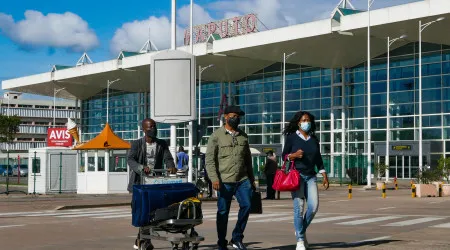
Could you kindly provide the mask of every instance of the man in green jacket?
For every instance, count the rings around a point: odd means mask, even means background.
[[[216,222],[218,237],[218,244],[219,250],[226,250],[228,243],[226,239],[228,218],[232,197],[235,196],[239,204],[240,208],[237,222],[232,234],[231,244],[235,249],[244,250],[246,249],[242,242],[244,235],[243,235],[248,219],[251,206],[252,188],[254,191],[255,188],[251,154],[247,134],[238,128],[240,121],[240,117],[245,114],[238,106],[229,106],[224,111],[225,118],[226,122],[224,126],[216,130],[209,138],[206,155],[206,166],[209,177],[213,183],[213,187],[218,193],[218,209]]]

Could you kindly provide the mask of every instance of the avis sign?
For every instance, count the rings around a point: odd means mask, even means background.
[[[66,128],[48,128],[47,135],[47,146],[52,147],[68,147],[72,146],[73,142],[73,138],[72,137],[68,132]]]

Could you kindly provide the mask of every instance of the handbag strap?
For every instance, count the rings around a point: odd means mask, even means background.
[[[284,158],[284,161],[282,166],[282,170],[285,171],[286,169],[286,163],[289,159],[288,160],[288,156],[287,154]],[[290,170],[296,169],[295,168],[295,162],[293,161],[289,161],[291,162],[290,166]]]

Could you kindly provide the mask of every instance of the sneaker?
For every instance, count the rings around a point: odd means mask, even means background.
[[[136,239],[134,244],[133,249],[138,250],[139,248],[139,239]]]
[[[236,241],[232,240],[231,239],[230,244],[234,249],[243,250],[247,250],[247,249],[244,244],[240,241]]]
[[[306,248],[304,244],[304,241],[298,241],[297,243],[296,250],[306,250]]]

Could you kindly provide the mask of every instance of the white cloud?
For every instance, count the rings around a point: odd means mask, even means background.
[[[131,51],[138,51],[150,37],[153,42],[159,50],[170,48],[171,28],[170,20],[166,17],[156,17],[152,16],[146,20],[130,22],[123,24],[121,28],[117,29],[112,39],[110,48],[112,53],[116,54],[122,50]],[[179,26],[177,28],[177,45],[182,42],[184,34]]]
[[[195,13],[193,17],[193,21],[194,25],[203,24],[208,23],[214,20],[206,10],[202,7],[196,4],[194,4],[193,11]],[[189,5],[185,5],[178,10],[178,18],[177,23],[184,27],[188,27],[190,24],[190,7]]]
[[[15,22],[12,16],[0,12],[0,32],[9,38],[20,46],[26,48],[37,48],[41,47],[64,48],[75,51],[83,51],[92,49],[100,43],[94,31],[90,29],[88,23],[76,14],[69,12],[62,14],[51,13],[47,15],[43,15],[40,11],[28,10],[24,13],[25,19],[20,21]]]

